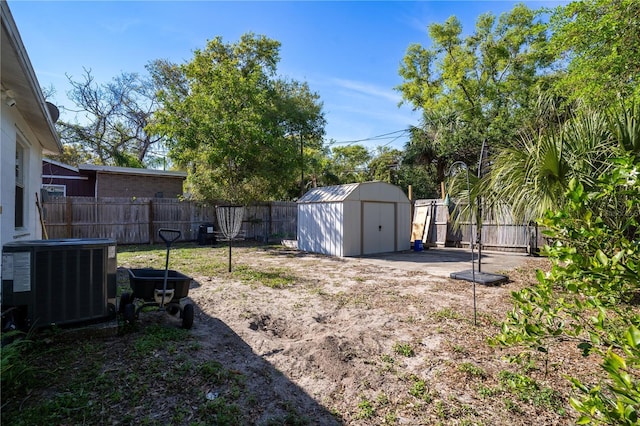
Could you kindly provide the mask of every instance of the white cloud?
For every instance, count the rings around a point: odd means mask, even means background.
[[[368,96],[380,98],[393,102],[396,104],[400,102],[402,98],[399,94],[391,90],[387,89],[371,84],[359,81],[336,78],[332,78],[332,83],[342,88]]]

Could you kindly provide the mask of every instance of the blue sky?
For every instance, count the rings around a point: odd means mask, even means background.
[[[402,130],[419,123],[419,115],[408,106],[398,107],[401,98],[395,89],[402,81],[398,73],[400,63],[410,43],[429,45],[427,26],[455,15],[462,21],[464,32],[472,32],[478,15],[487,11],[497,15],[510,10],[518,1],[360,1],[350,2],[328,1],[137,1],[46,1],[8,0],[9,5],[41,86],[54,88],[56,92],[52,100],[55,104],[71,107],[66,95],[70,87],[65,73],[80,81],[84,67],[90,69],[97,82],[104,83],[123,72],[145,72],[144,66],[152,60],[162,58],[178,63],[189,61],[195,49],[203,48],[208,40],[220,35],[225,43],[235,43],[246,32],[264,35],[281,43],[279,75],[305,82],[321,96],[327,121],[326,138],[344,146],[355,141],[371,149],[384,145],[401,150],[408,138]],[[524,1],[531,8],[556,5],[560,2]],[[69,121],[74,116],[62,110],[63,118]]]

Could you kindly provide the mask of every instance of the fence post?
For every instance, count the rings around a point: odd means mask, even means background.
[[[270,236],[272,232],[273,223],[272,216],[273,201],[271,201],[270,203],[269,201],[268,220],[268,225],[266,239],[265,243],[266,241],[267,245],[270,241]]]
[[[149,229],[148,233],[149,235],[149,244],[154,244],[154,214],[153,199],[152,199],[150,200],[149,201],[149,214],[148,212]]]
[[[72,202],[70,197],[66,197],[66,219],[67,217],[66,226],[66,238],[71,238],[72,236],[72,231],[73,213]]]

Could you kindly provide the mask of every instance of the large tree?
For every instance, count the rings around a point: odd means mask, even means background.
[[[563,78],[559,80],[559,88],[566,97],[586,101],[596,107],[601,107],[622,101],[640,103],[640,3],[636,0],[584,0],[574,2],[556,9],[552,17],[552,29],[551,46],[561,65],[566,68]]]
[[[402,156],[402,151],[383,146],[376,149],[368,165],[368,174],[369,180],[387,182],[393,184],[397,184],[399,171],[401,166]]]
[[[339,179],[341,183],[345,183],[364,182],[368,180],[368,170],[369,162],[372,157],[368,150],[363,145],[357,145],[339,146],[331,149],[331,160],[333,169],[335,174]]]
[[[418,44],[410,45],[399,70],[404,81],[398,88],[405,102],[423,113],[422,123],[413,130],[411,139],[406,146],[406,161],[415,164],[436,164],[437,180],[442,181],[448,165],[460,159],[470,165],[477,164],[481,147],[484,141],[494,148],[514,137],[545,79],[538,71],[550,63],[544,48],[547,42],[546,27],[532,10],[523,5],[519,5],[498,18],[489,13],[481,15],[476,22],[475,33],[463,38],[462,26],[455,16],[440,24],[433,24],[428,27],[431,48],[426,48]]]
[[[80,81],[68,76],[72,88],[68,94],[69,98],[75,105],[75,121],[59,121],[58,126],[65,149],[61,159],[75,164],[80,161],[91,161],[99,164],[120,166],[139,167],[155,165],[159,158],[153,155],[153,149],[162,143],[162,138],[150,134],[145,130],[150,118],[157,107],[156,89],[151,80],[142,77],[135,73],[123,73],[108,83],[100,84],[96,82],[90,70],[86,69]]]
[[[224,199],[234,202],[244,202],[269,198],[282,198],[293,186],[301,184],[297,181],[302,163],[301,148],[306,144],[318,144],[323,135],[325,122],[319,97],[304,83],[282,79],[276,75],[280,42],[249,33],[242,36],[238,43],[227,44],[219,37],[209,41],[204,49],[195,51],[192,61],[181,65],[175,65],[164,62],[156,63],[154,78],[162,83],[163,89],[159,92],[163,107],[157,114],[152,128],[156,133],[168,136],[171,158],[189,170],[188,182],[193,196],[202,199]]]

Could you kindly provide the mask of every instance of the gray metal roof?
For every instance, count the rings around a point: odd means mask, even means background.
[[[330,202],[338,202],[346,200],[348,197],[359,185],[358,183],[350,183],[352,184],[337,185],[314,188],[302,196],[298,201],[298,203],[307,203]]]
[[[319,203],[351,201],[378,201],[408,203],[410,202],[402,190],[398,187],[385,182],[375,181],[370,182],[354,183],[347,184],[315,188],[311,190],[298,200],[298,203]]]

